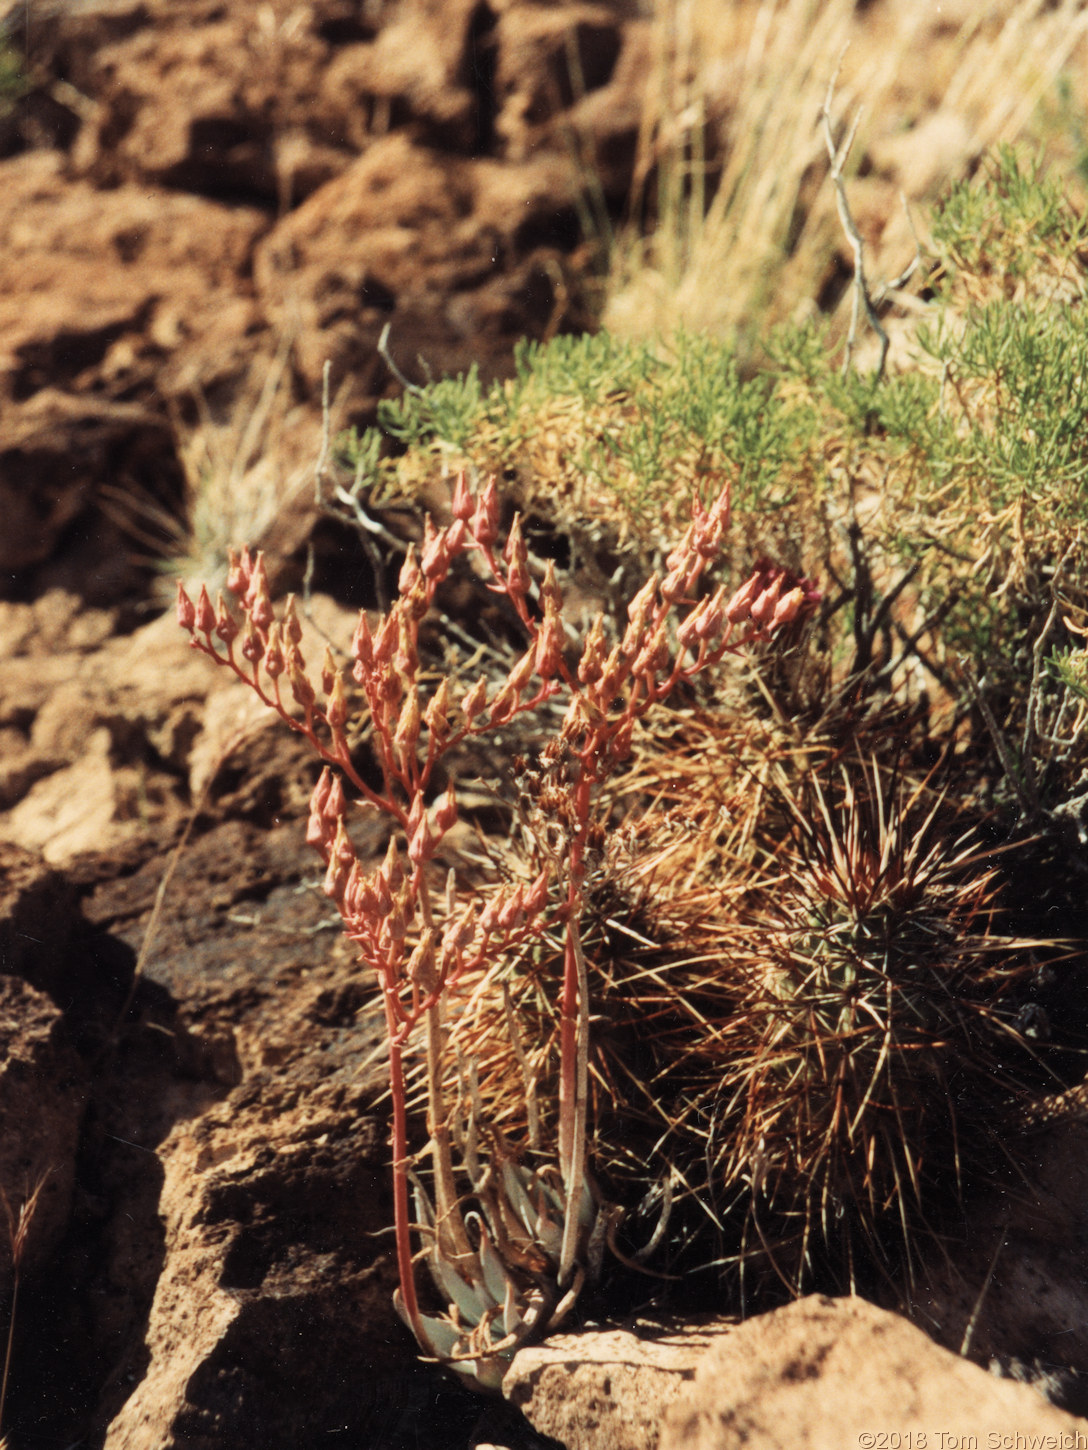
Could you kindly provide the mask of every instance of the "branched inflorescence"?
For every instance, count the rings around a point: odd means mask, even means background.
[[[326,863],[325,885],[364,964],[376,973],[384,1005],[390,1065],[399,1308],[425,1352],[495,1383],[513,1347],[558,1321],[577,1296],[595,1253],[598,1207],[586,1162],[589,989],[582,939],[586,858],[597,788],[630,753],[634,724],[683,681],[810,612],[819,596],[811,584],[764,564],[729,598],[724,586],[699,598],[701,576],[718,551],[730,510],[727,487],[708,509],[694,501],[692,521],[678,546],[632,600],[623,637],[609,647],[603,616],[597,615],[577,659],[566,656],[561,594],[552,563],[535,584],[517,516],[499,554],[499,502],[494,480],[475,498],[462,475],[456,484],[450,524],[438,529],[428,517],[419,555],[410,548],[400,573],[397,601],[373,629],[362,612],[351,643],[351,676],[364,708],[354,709],[343,672],[327,648],[317,688],[301,651],[302,629],[293,595],[276,618],[261,555],[232,554],[227,586],[243,616],[240,624],[220,594],[214,606],[204,588],[195,604],[179,585],[177,613],[194,646],[237,674],[295,731],[303,735],[326,766],[313,793],[307,837]],[[536,1171],[518,1162],[480,1117],[479,1098],[470,1083],[451,1106],[442,1069],[449,1013],[467,984],[544,929],[549,919],[562,924],[564,960],[559,1000],[558,1139],[549,1165]],[[567,705],[553,748],[570,763],[555,810],[567,840],[563,858],[526,883],[496,885],[487,899],[460,900],[452,871],[444,893],[435,891],[433,859],[459,814],[454,783],[435,800],[437,763],[468,739],[501,730],[558,695]],[[447,676],[424,692],[419,629],[456,557],[475,550],[488,588],[510,602],[528,645],[496,689],[482,677],[458,700]],[[419,1028],[424,1036],[433,1203],[422,1188],[409,1147],[406,1054]],[[351,791],[398,827],[382,865],[369,870],[358,858],[346,825]],[[448,1316],[423,1314],[414,1278],[413,1230],[419,1235],[436,1284],[449,1302]],[[353,763],[348,731],[367,719],[382,786],[369,786]],[[453,1149],[472,1189],[473,1210],[458,1189]],[[483,1167],[476,1147],[481,1128],[492,1142],[490,1159]],[[416,1223],[409,1209],[415,1184]]]

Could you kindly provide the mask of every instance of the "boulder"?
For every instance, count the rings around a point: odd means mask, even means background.
[[[262,305],[275,326],[298,325],[297,364],[309,387],[318,388],[325,360],[332,358],[334,379],[362,395],[380,388],[385,368],[375,350],[384,325],[391,322],[396,350],[411,371],[419,354],[436,376],[482,363],[526,332],[539,335],[555,320],[555,289],[545,270],[576,239],[573,212],[576,182],[569,163],[545,156],[515,167],[494,161],[441,157],[398,132],[372,144],[349,169],[288,216],[256,250],[255,277]]]
[[[882,1445],[927,1445],[942,1447],[1038,1445],[1073,1446],[1088,1438],[1088,1422],[1054,1408],[1029,1386],[1001,1380],[933,1343],[921,1330],[901,1318],[855,1298],[836,1300],[812,1296],[722,1334],[701,1361],[693,1382],[666,1412],[658,1444],[659,1450],[776,1450],[786,1445],[807,1450],[840,1450],[849,1445],[871,1450]]]
[[[939,1346],[909,1321],[858,1298],[833,1299],[814,1295],[739,1324],[717,1322],[630,1332],[606,1331],[558,1336],[539,1347],[519,1351],[503,1384],[504,1395],[521,1408],[537,1431],[560,1439],[568,1450],[780,1450],[785,1446],[816,1450],[904,1445],[958,1447],[1042,1445],[1075,1446],[1088,1440],[1088,1423],[1053,1406],[1029,1385],[1001,1379]]]

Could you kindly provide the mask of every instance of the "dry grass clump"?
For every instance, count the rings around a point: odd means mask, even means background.
[[[175,401],[171,413],[176,452],[183,480],[182,498],[169,500],[109,484],[101,490],[108,510],[131,543],[136,560],[157,572],[162,600],[171,599],[179,578],[195,589],[205,583],[213,593],[225,585],[228,569],[228,550],[239,537],[259,546],[287,504],[305,488],[313,489],[313,444],[317,432],[311,413],[294,398],[290,371],[291,336],[284,334],[273,353],[263,349],[251,359],[223,405],[195,385],[185,406]]]
[[[1024,0],[942,21],[923,6],[875,6],[862,18],[851,0],[761,0],[726,7],[709,0],[662,0],[655,6],[655,60],[645,102],[632,224],[615,249],[604,324],[623,336],[652,336],[691,326],[739,338],[758,357],[768,325],[807,316],[828,284],[842,243],[830,191],[819,184],[828,171],[817,119],[838,56],[844,56],[840,116],[865,108],[851,171],[876,172],[871,232],[882,237],[889,272],[897,272],[913,248],[909,230],[896,215],[894,177],[912,202],[932,201],[939,188],[968,173],[984,150],[1020,137],[1085,36],[1088,19],[1074,0],[1050,7]],[[913,158],[907,132],[920,130]]]

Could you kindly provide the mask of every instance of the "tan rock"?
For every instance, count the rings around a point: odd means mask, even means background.
[[[0,822],[0,833],[6,839],[40,851],[49,864],[60,865],[84,851],[107,849],[117,843],[118,833],[115,824],[117,799],[114,777],[110,762],[110,731],[103,726],[91,731],[79,759],[38,781]]]
[[[478,49],[485,40],[480,27],[480,8],[474,0],[406,0],[372,43],[345,47],[329,66],[323,80],[323,106],[337,116],[353,144],[364,145],[397,125],[410,127],[417,140],[440,146],[444,150],[470,153],[479,149],[486,120],[471,82],[479,64]]]
[[[50,867],[39,854],[16,844],[0,841],[0,958],[4,972],[24,978],[36,987],[63,997],[65,987],[55,988],[56,977],[64,977],[70,965],[69,945],[77,920],[72,889],[61,875]]]
[[[96,95],[96,113],[75,144],[75,167],[102,185],[139,179],[234,201],[243,197],[275,203],[282,197],[275,139],[303,119],[329,55],[326,43],[307,26],[305,13],[289,5],[256,4],[195,13],[191,6],[180,19],[163,5],[155,23],[100,47],[90,63],[84,61],[84,84]],[[291,164],[296,185],[302,170],[297,153]]]
[[[166,1261],[157,1286],[147,1333],[151,1362],[138,1388],[111,1424],[105,1443],[114,1450],[165,1444],[171,1418],[185,1405],[185,1385],[220,1342],[239,1312],[238,1300],[219,1286],[219,1258],[201,1236],[185,1233],[192,1214],[199,1148],[184,1127],[161,1149],[166,1163],[159,1209],[166,1226]]]
[[[660,1450],[796,1450],[842,1450],[846,1447],[921,1446],[942,1450],[1036,1444],[1067,1446],[1088,1443],[1088,1423],[1050,1406],[1030,1387],[997,1378],[940,1347],[907,1321],[858,1299],[812,1296],[722,1334],[700,1362],[692,1385],[684,1390],[666,1415],[659,1442]],[[1054,1436],[1053,1440],[1017,1440],[1016,1436]]]
[[[526,1348],[517,1353],[503,1383],[503,1395],[526,1414],[535,1428],[572,1448],[593,1446],[593,1450],[654,1450],[663,1414],[695,1376],[695,1370],[724,1327],[712,1324],[705,1326],[682,1326],[644,1338],[625,1330],[555,1336],[542,1345]]]
[[[269,1443],[273,1434],[292,1435],[299,1446],[330,1429],[318,1429],[294,1401],[324,1382],[332,1399],[357,1403],[360,1377],[370,1377],[378,1406],[393,1393],[388,1377],[405,1361],[409,1346],[399,1340],[385,1347],[393,1322],[391,1256],[373,1232],[381,1223],[379,1194],[385,1175],[378,1124],[360,1117],[359,1085],[288,1083],[281,1073],[242,1087],[192,1120],[180,1122],[157,1149],[164,1171],[158,1211],[165,1231],[164,1258],[146,1328],[146,1367],[105,1430],[104,1450],[138,1450],[174,1444],[205,1450],[223,1444]],[[339,1338],[344,1361],[334,1366],[322,1355],[299,1354],[299,1336],[328,1347]],[[253,1404],[275,1404],[282,1423],[255,1423]],[[335,1426],[337,1408],[330,1405],[326,1418]],[[285,1375],[291,1389],[276,1394]]]
[[[123,185],[107,193],[65,176],[51,154],[0,161],[0,398],[4,403],[0,437],[0,509],[5,525],[0,544],[0,570],[23,571],[50,559],[73,524],[95,520],[78,572],[82,595],[109,598],[126,591],[138,574],[123,527],[99,511],[105,488],[123,481],[137,508],[142,500],[176,512],[183,484],[171,424],[151,390],[166,361],[180,365],[188,350],[202,348],[226,315],[234,330],[233,343],[220,349],[217,370],[232,358],[237,372],[250,318],[229,307],[256,236],[267,225],[258,212],[178,195],[155,198],[144,188]],[[178,320],[176,327],[164,326],[171,312]]]
[[[503,338],[541,329],[551,317],[552,293],[548,283],[538,304],[527,284],[526,269],[564,237],[556,219],[571,213],[578,180],[570,159],[544,155],[520,165],[445,156],[418,145],[400,131],[373,143],[345,173],[325,186],[276,227],[257,249],[254,276],[266,315],[280,327],[297,327],[296,360],[311,386],[318,388],[326,359],[332,360],[334,380],[348,382],[356,393],[377,392],[386,371],[376,352],[384,323],[393,322],[395,350],[409,365],[421,351],[435,374],[465,370]]]
[[[958,1450],[1033,1444],[1071,1447],[1088,1443],[1088,1423],[1053,1407],[1028,1385],[1000,1379],[938,1345],[906,1320],[857,1298],[810,1297],[737,1325],[719,1321],[642,1336],[619,1330],[557,1337],[517,1354],[502,1388],[540,1433],[558,1438],[571,1450],[842,1450],[915,1445],[920,1450]],[[1017,1435],[1056,1438],[1016,1442]]]

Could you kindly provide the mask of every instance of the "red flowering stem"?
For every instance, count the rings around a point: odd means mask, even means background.
[[[397,1027],[396,994],[383,980],[383,996],[386,1014],[393,1117],[391,1134],[394,1176],[394,1223],[399,1282],[406,1316],[418,1343],[434,1352],[421,1319],[416,1292],[412,1255],[409,1193],[406,1096],[402,1045]]]

